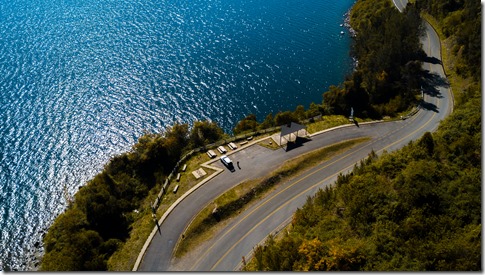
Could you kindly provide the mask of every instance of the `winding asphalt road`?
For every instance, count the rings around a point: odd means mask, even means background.
[[[452,112],[452,96],[447,84],[444,72],[440,62],[440,43],[436,32],[426,23],[426,35],[422,38],[423,48],[429,57],[423,68],[428,71],[427,84],[424,88],[425,94],[423,108],[409,119],[400,121],[366,124],[344,127],[313,136],[310,141],[287,152],[282,149],[274,151],[257,145],[250,146],[231,155],[232,161],[239,161],[241,168],[232,173],[227,169],[192,193],[177,206],[161,225],[161,234],[156,234],[149,246],[138,269],[140,271],[161,271],[174,270],[172,255],[175,245],[185,228],[197,212],[226,190],[245,180],[261,177],[276,169],[282,162],[307,152],[345,140],[361,137],[371,137],[370,141],[363,143],[340,155],[333,158],[290,181],[284,183],[268,196],[229,222],[220,234],[205,244],[201,251],[188,266],[178,267],[186,271],[192,270],[203,271],[224,271],[239,270],[243,256],[248,257],[255,246],[260,243],[270,234],[278,230],[288,223],[296,209],[305,203],[307,196],[314,194],[318,189],[333,183],[339,173],[349,172],[357,162],[363,159],[373,150],[378,153],[399,149],[410,141],[420,138],[424,132],[436,130],[440,121]],[[402,10],[405,1],[395,0],[396,6]],[[224,168],[220,162],[214,162],[215,166]]]

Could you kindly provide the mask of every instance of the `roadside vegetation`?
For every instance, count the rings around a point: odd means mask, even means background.
[[[306,204],[294,214],[289,231],[285,231],[277,238],[271,235],[263,245],[255,247],[252,260],[243,269],[253,271],[257,270],[330,271],[345,270],[390,271],[480,271],[481,267],[481,174],[481,81],[479,77],[481,60],[480,42],[481,7],[478,1],[431,0],[427,1],[416,1],[416,6],[407,7],[423,13],[434,21],[433,26],[438,29],[444,41],[446,56],[444,63],[447,74],[453,76],[452,85],[456,100],[454,112],[441,123],[436,133],[425,133],[422,138],[393,153],[386,153],[381,157],[371,154],[347,175],[340,175],[334,186],[318,191],[316,195],[309,198]],[[369,1],[359,0],[354,7],[353,14],[360,6],[367,13],[366,22],[377,22],[386,12],[380,10],[380,1]]]

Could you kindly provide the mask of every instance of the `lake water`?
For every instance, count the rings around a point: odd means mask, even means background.
[[[177,121],[182,122],[209,119],[217,122],[229,134],[236,122],[252,112],[262,121],[269,112],[292,110],[300,103],[307,108],[311,102],[321,103],[323,94],[331,84],[339,84],[352,69],[352,61],[349,55],[350,40],[347,30],[340,25],[354,1],[312,0],[45,0],[0,0],[0,252],[0,269],[26,270],[26,263],[31,262],[42,235],[55,218],[66,206],[65,193],[72,195],[99,171],[112,156],[127,151],[145,131],[157,132]]]

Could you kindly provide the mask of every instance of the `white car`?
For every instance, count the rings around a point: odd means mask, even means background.
[[[224,164],[230,166],[228,165],[232,165],[232,160],[231,162],[230,158],[225,155],[222,155],[220,159],[221,159],[221,160]]]

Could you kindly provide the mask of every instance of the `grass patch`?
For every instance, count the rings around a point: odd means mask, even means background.
[[[155,200],[161,188],[162,182],[152,189],[147,197],[142,204],[138,213],[133,213],[134,222],[131,227],[130,237],[117,250],[108,261],[108,270],[113,271],[131,271],[133,268],[138,256],[155,225],[152,218],[151,205]],[[215,172],[214,170],[205,168],[207,175],[197,181],[191,172],[199,168],[201,164],[209,160],[209,158],[205,152],[201,152],[193,155],[186,163],[187,167],[186,172],[180,171],[181,175],[180,183],[173,179],[170,184],[168,192],[164,194],[161,202],[157,210],[157,218],[161,217],[176,200],[195,185]],[[172,193],[173,188],[178,184],[179,188],[176,194]]]
[[[322,118],[318,121],[312,122],[307,124],[307,131],[309,134],[313,134],[317,132],[329,129],[338,126],[349,124],[353,124],[354,123],[350,122],[348,117],[341,115],[330,115],[326,116],[322,116]],[[354,116],[354,120],[358,123],[372,121],[372,119],[363,119],[355,117]]]
[[[267,139],[262,141],[261,141],[257,143],[259,145],[272,150],[276,150],[282,148],[276,144],[273,139]]]
[[[262,178],[243,182],[229,190],[210,203],[199,212],[186,230],[182,239],[180,239],[175,252],[175,257],[180,257],[187,253],[190,249],[199,245],[203,242],[214,236],[214,232],[218,230],[228,219],[238,214],[269,192],[280,183],[302,173],[306,170],[320,163],[346,151],[358,144],[370,139],[368,138],[360,138],[342,142],[313,151],[287,161],[279,168],[267,176]],[[217,206],[217,212],[213,215],[213,211]]]
[[[307,127],[307,131],[310,135],[311,134],[334,127],[351,123],[347,117],[340,115],[330,115],[326,116],[322,116],[322,118],[320,121],[316,121],[308,124]]]

